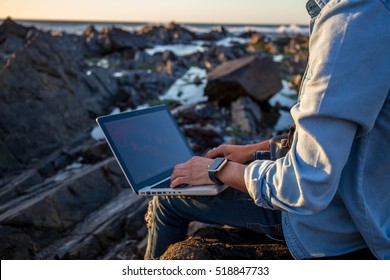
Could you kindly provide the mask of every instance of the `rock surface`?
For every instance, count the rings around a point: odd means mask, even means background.
[[[24,41],[24,47],[15,51],[0,69],[0,83],[1,87],[0,102],[0,147],[2,156],[0,162],[0,176],[20,165],[30,164],[32,160],[40,158],[66,143],[92,125],[94,118],[112,104],[112,100],[115,90],[112,79],[108,70],[104,74],[100,68],[96,76],[93,70],[89,76],[82,71],[80,63],[85,51],[82,40],[75,36],[52,36],[46,33],[33,31],[34,34],[29,33],[16,32],[12,34]],[[10,159],[14,164],[7,164]],[[6,33],[13,32],[13,28]]]
[[[255,56],[251,56],[226,62],[217,67],[211,72],[208,75],[208,83],[205,89],[205,93],[211,101],[216,101],[221,104],[228,104],[241,96],[249,96],[257,101],[261,101],[265,100],[279,91],[282,87],[280,79],[280,74],[278,65],[268,56],[261,57]]]
[[[184,241],[173,244],[167,250],[160,258],[162,260],[294,260],[285,243],[273,241],[264,235],[246,230],[227,228],[222,228],[206,227],[200,229]],[[369,249],[363,249],[347,254],[338,256],[323,258],[318,258],[324,260],[376,260]]]
[[[165,260],[266,260],[289,260],[293,259],[287,247],[283,244],[272,241],[265,236],[249,231],[235,229],[215,228],[202,228],[196,232],[191,237],[184,241],[171,245],[166,252],[162,255],[160,259]]]

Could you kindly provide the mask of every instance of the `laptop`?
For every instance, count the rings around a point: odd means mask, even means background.
[[[228,187],[226,185],[184,186],[173,188],[170,187],[170,177],[173,171],[175,165],[185,162],[193,156],[193,153],[188,142],[176,122],[169,109],[166,105],[161,105],[153,107],[117,114],[98,117],[96,120],[103,132],[104,136],[121,168],[130,186],[137,195],[190,195],[199,196],[216,195]]]

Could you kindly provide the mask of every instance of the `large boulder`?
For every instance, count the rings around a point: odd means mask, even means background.
[[[241,96],[248,96],[257,101],[262,101],[266,100],[277,92],[282,88],[279,65],[273,61],[272,57],[266,56],[251,56],[226,62],[220,65],[208,74],[208,83],[205,89],[205,93],[209,98],[210,101],[216,101],[222,105],[226,105],[235,100]]]
[[[112,105],[112,99],[116,92],[116,83],[109,70],[105,69],[100,69],[85,71],[83,59],[87,51],[82,37],[64,34],[56,36],[41,31],[28,32],[23,27],[15,33],[25,36],[19,38],[23,40],[23,47],[18,49],[8,57],[5,64],[0,66],[0,158],[0,176],[15,167],[17,163],[24,165],[31,163],[44,156],[86,130],[91,128],[97,115]],[[1,26],[2,34],[8,34],[13,30],[18,30],[15,25],[8,22]],[[5,31],[7,26],[12,26],[11,31]]]
[[[220,228],[206,227],[198,230],[191,236],[185,240],[171,245],[167,250],[160,258],[162,260],[292,260],[293,258],[288,248],[284,242],[278,242],[270,239],[264,235],[246,230],[231,228]],[[318,259],[341,260],[374,260],[375,258],[372,254],[369,249],[366,248],[343,255],[331,257],[320,258]]]
[[[176,243],[170,246],[160,259],[165,260],[244,260],[291,260],[293,258],[288,249],[284,244],[271,240],[265,236],[251,231],[228,228],[216,228],[206,227],[199,230],[186,240],[181,242]]]

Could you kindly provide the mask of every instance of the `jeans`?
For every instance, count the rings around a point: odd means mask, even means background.
[[[184,240],[187,235],[188,226],[191,221],[198,221],[204,223],[219,225],[226,225],[238,228],[245,228],[257,232],[265,234],[269,237],[280,241],[284,240],[282,232],[281,219],[281,212],[263,208],[256,205],[247,193],[241,192],[232,188],[229,188],[215,196],[182,196],[178,197],[168,196],[155,196],[149,205],[148,230],[148,242],[145,257],[145,259],[154,259],[158,258],[163,254],[170,244]]]

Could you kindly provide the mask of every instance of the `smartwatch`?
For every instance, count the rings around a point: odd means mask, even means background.
[[[212,163],[208,166],[208,174],[210,179],[214,182],[219,185],[223,185],[224,183],[219,180],[216,176],[216,175],[225,165],[228,161],[226,158],[215,158]]]

